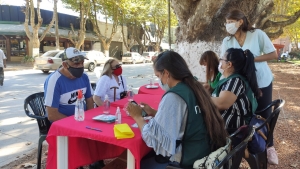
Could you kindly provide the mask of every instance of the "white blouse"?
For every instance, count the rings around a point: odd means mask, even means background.
[[[241,47],[236,39],[236,38],[225,37],[223,40],[221,51],[221,57],[225,54],[226,50],[230,48],[241,48],[244,50],[248,49],[253,53],[254,57],[260,56],[263,54],[268,54],[273,52],[276,50],[274,46],[269,38],[266,34],[266,33],[259,29],[255,29],[254,32],[248,31],[247,31],[245,41],[242,47]],[[257,80],[259,88],[263,88],[269,86],[273,79],[273,76],[271,71],[266,61],[262,61],[264,62],[255,62]]]
[[[107,94],[111,103],[112,102],[114,101],[114,89],[109,89],[112,87],[118,87],[118,89],[116,89],[116,100],[120,100],[120,93],[124,91],[127,91],[127,84],[126,80],[124,76],[122,76],[123,81],[121,79],[121,75],[117,77],[119,78],[119,84],[114,77],[110,78],[110,77],[106,75],[102,75],[104,76],[101,76],[96,85],[96,88],[93,94],[100,97],[103,102],[106,94]],[[124,89],[123,87],[124,84]],[[123,84],[121,83],[123,82]]]

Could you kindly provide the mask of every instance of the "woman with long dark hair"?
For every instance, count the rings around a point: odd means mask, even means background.
[[[170,157],[170,161],[182,167],[191,167],[196,160],[205,157],[211,152],[225,145],[227,136],[223,120],[211,99],[209,94],[200,83],[194,78],[185,61],[178,53],[171,51],[167,51],[160,54],[154,62],[154,73],[160,80],[160,86],[166,91],[160,103],[157,111],[151,108],[146,104],[142,103],[147,114],[154,117],[147,123],[141,115],[142,111],[141,107],[131,104],[126,108],[137,124],[142,133],[142,137],[146,144],[154,150],[156,154],[159,154],[165,157]],[[156,169],[165,168],[167,164],[159,164],[153,160],[150,165],[144,165],[143,160],[141,163],[141,169],[154,168]]]
[[[237,130],[240,126],[244,125],[248,121],[247,117],[252,117],[255,110],[252,109],[252,100],[260,97],[261,93],[258,87],[256,78],[254,60],[253,54],[248,50],[244,51],[241,49],[237,49],[231,48],[226,51],[225,55],[220,58],[220,63],[218,68],[220,73],[224,76],[224,79],[220,80],[218,85],[214,91],[212,95],[212,99],[215,104],[220,111],[223,118],[225,122],[225,127],[230,134]],[[253,91],[255,98],[252,99],[247,96],[247,87]]]
[[[221,56],[223,56],[228,48],[241,48],[244,50],[249,49],[253,53],[256,70],[257,80],[258,85],[262,92],[262,97],[257,99],[258,105],[257,111],[259,111],[263,109],[269,105],[272,101],[272,84],[273,76],[271,71],[267,63],[268,60],[278,59],[277,58],[276,50],[273,45],[266,33],[259,29],[254,28],[248,20],[244,13],[241,11],[236,9],[231,11],[225,16],[226,22],[226,29],[230,36],[224,37],[221,50]],[[271,164],[278,164],[278,159],[277,154],[273,146],[273,138],[269,145],[268,152],[268,162]],[[272,110],[268,109],[269,110],[260,115],[265,118],[269,117]]]

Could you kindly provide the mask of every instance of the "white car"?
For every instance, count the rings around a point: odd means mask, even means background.
[[[82,53],[86,53],[86,57],[90,60],[85,60],[84,63],[84,68],[89,70],[90,71],[94,71],[95,67],[98,65],[104,64],[107,60],[112,59],[114,58],[110,57],[106,57],[102,52],[98,51],[91,50],[93,51],[85,51]]]
[[[62,62],[62,58],[64,55],[64,50],[51,50],[45,53],[41,56],[35,58],[34,69],[40,70],[44,73],[49,73],[49,71],[54,70],[56,70],[61,66]]]
[[[122,63],[134,63],[132,64],[139,63],[144,63],[146,62],[146,58],[138,53],[136,52],[129,52],[131,53],[127,53],[123,54],[122,59]]]
[[[64,50],[58,50],[60,51],[55,50],[51,50],[41,55],[43,56],[37,57],[35,58],[34,69],[41,70],[42,70],[43,73],[49,73],[49,71],[56,70],[62,65],[62,58],[64,55]],[[88,69],[88,71],[94,71],[95,67],[99,64],[103,64],[109,59],[111,59],[111,57],[105,57],[103,53],[98,51],[85,51],[86,55],[89,60],[85,60],[84,63],[84,69]]]
[[[159,53],[157,52],[145,52],[141,55],[145,57],[147,63],[148,62],[152,62],[152,57],[154,56],[158,56]]]

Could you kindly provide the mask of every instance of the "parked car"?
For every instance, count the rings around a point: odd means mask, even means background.
[[[145,63],[146,61],[145,57],[136,52],[129,52],[131,53],[127,53],[123,54],[122,59],[122,63],[134,63],[132,64],[139,63]]]
[[[43,73],[47,73],[52,70],[56,70],[61,66],[62,62],[62,58],[64,55],[64,51],[62,50],[51,50],[47,52],[40,56],[35,58],[34,69],[37,69],[42,71]]]
[[[154,55],[154,57],[158,56],[159,53],[157,52],[145,52],[141,55],[145,57],[147,63],[148,62],[152,62],[152,58]]]
[[[42,70],[43,73],[49,73],[49,71],[56,70],[61,66],[62,62],[62,58],[64,54],[64,50],[56,51],[58,50],[51,50],[41,55],[43,56],[37,57],[35,58],[34,69]],[[111,57],[105,57],[103,53],[98,51],[85,51],[86,55],[89,60],[85,60],[84,63],[84,69],[88,69],[88,71],[94,71],[95,67],[100,64],[104,64],[108,59],[111,59]]]
[[[112,59],[112,57],[105,57],[105,56],[102,52],[96,51],[84,51],[85,54],[86,52],[86,57],[90,60],[85,60],[84,64],[84,68],[87,69],[92,72],[93,70],[94,72],[95,67],[98,65],[104,64],[108,59]]]

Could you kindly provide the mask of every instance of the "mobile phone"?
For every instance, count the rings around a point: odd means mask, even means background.
[[[144,117],[148,116],[148,115],[142,108],[142,117]],[[138,105],[137,102],[133,101],[130,102],[136,105]]]

